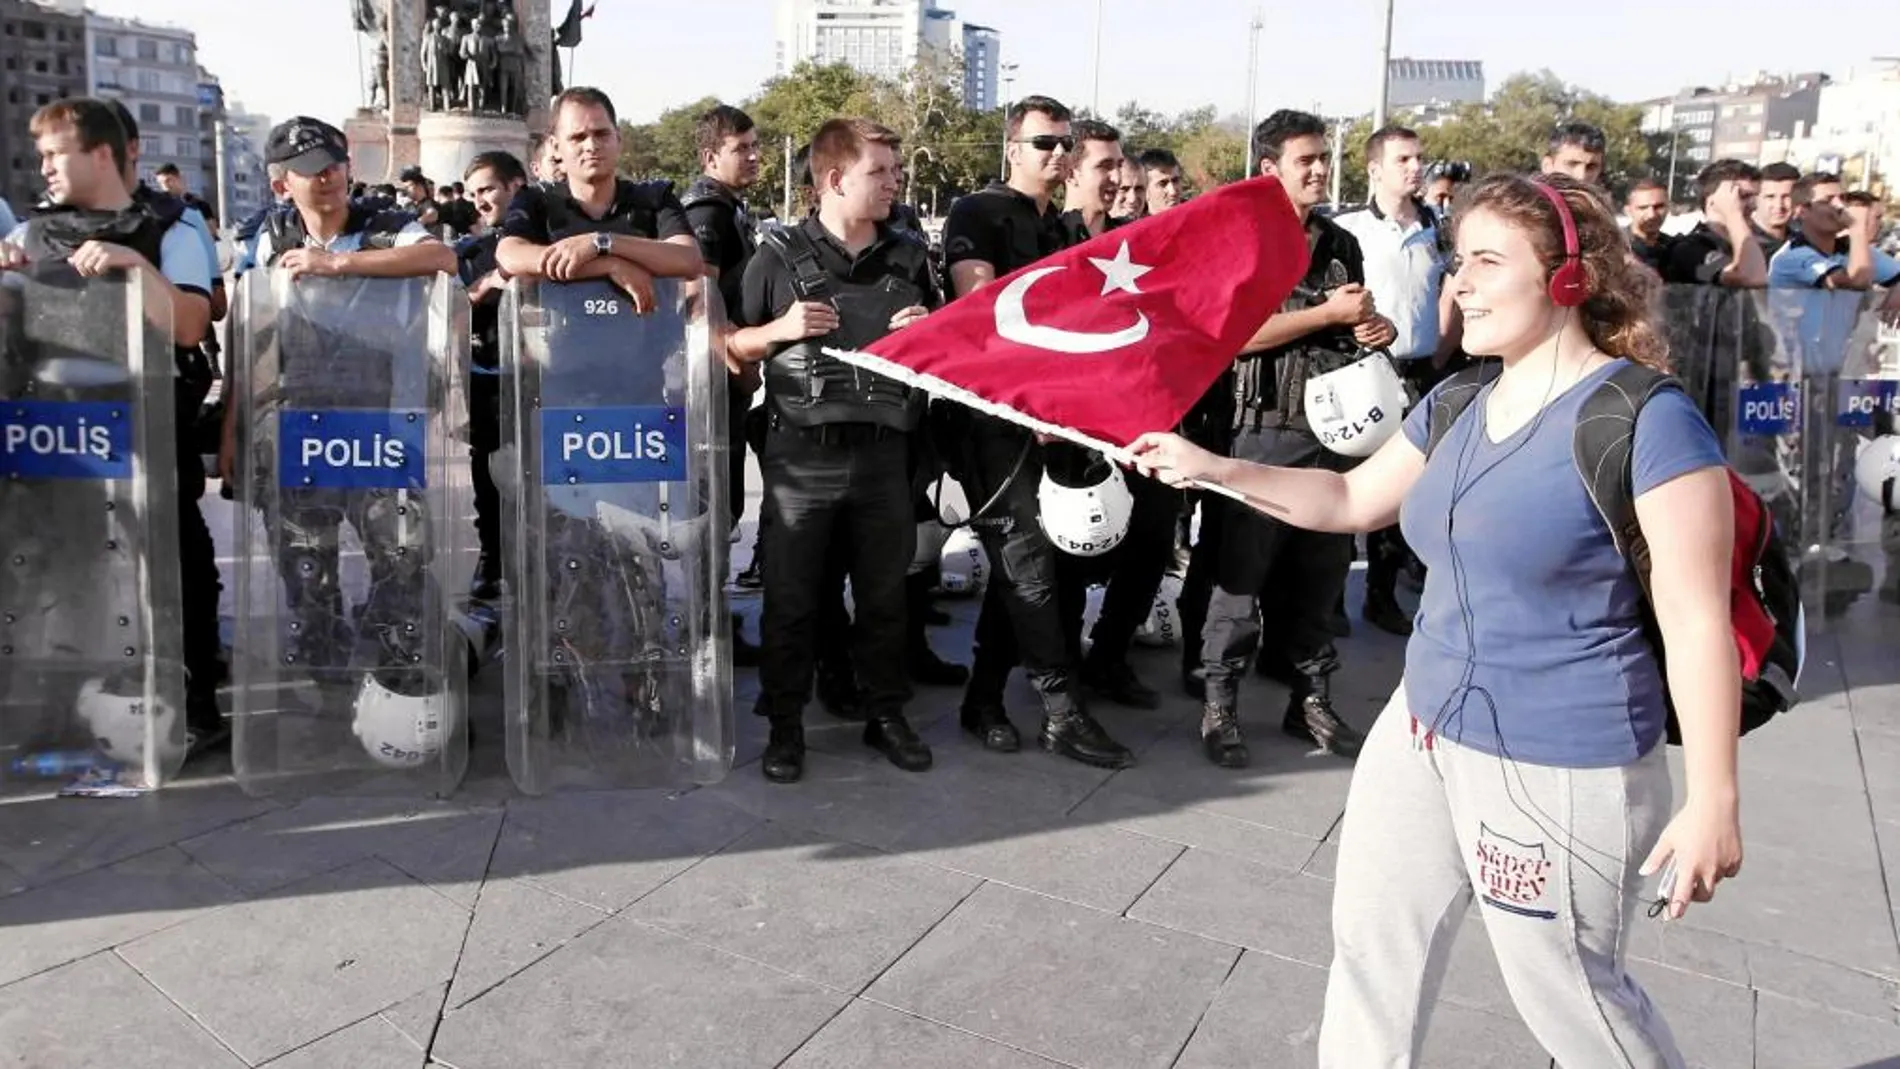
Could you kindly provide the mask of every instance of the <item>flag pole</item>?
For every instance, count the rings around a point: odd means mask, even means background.
[[[823,353],[844,362],[923,389],[934,398],[955,402],[1026,428],[1038,434],[1061,439],[1102,454],[1108,459],[1124,467],[1137,467],[1137,459],[1128,449],[1073,429],[1039,419],[1010,406],[988,400],[973,392],[939,377],[921,372],[869,352],[823,347]],[[1220,484],[1193,481],[1183,488],[1204,490],[1258,509],[1285,510]]]

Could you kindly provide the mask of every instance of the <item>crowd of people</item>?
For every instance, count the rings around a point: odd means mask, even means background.
[[[928,770],[933,753],[904,717],[915,684],[963,686],[959,720],[972,745],[1006,755],[1024,744],[1005,684],[1019,666],[1034,692],[1038,746],[1061,757],[1116,770],[1136,760],[1091,711],[1100,703],[1158,709],[1162,693],[1130,663],[1130,643],[1182,556],[1180,686],[1197,699],[1206,760],[1230,770],[1250,763],[1241,681],[1252,670],[1286,684],[1281,731],[1358,765],[1346,811],[1334,908],[1336,949],[1320,1046],[1324,1066],[1413,1064],[1457,924],[1475,895],[1515,1002],[1539,1040],[1562,1065],[1682,1066],[1667,1024],[1623,966],[1636,909],[1655,899],[1678,917],[1742,865],[1736,756],[1738,668],[1726,610],[1733,512],[1718,438],[1684,394],[1665,389],[1634,424],[1632,494],[1654,567],[1653,612],[1666,663],[1645,628],[1644,595],[1571,465],[1572,427],[1590,391],[1628,366],[1667,367],[1653,299],[1659,281],[1863,287],[1892,284],[1900,271],[1870,248],[1877,211],[1830,178],[1720,160],[1699,175],[1705,222],[1680,238],[1662,234],[1667,199],[1648,181],[1630,187],[1626,232],[1602,189],[1603,135],[1580,122],[1556,127],[1538,175],[1491,174],[1452,195],[1463,174],[1428,168],[1416,132],[1388,125],[1368,138],[1369,203],[1351,212],[1325,212],[1332,151],[1324,119],[1295,110],[1274,111],[1252,131],[1249,169],[1280,181],[1305,232],[1311,268],[1284,308],[1260,309],[1261,327],[1181,424],[1139,439],[1127,536],[1106,556],[1063,554],[1045,531],[1037,489],[1045,470],[1080,478],[1100,457],[838,362],[824,348],[860,348],[1057,251],[1185,203],[1181,165],[1042,95],[1022,98],[1007,112],[1007,177],[954,203],[936,247],[898,201],[903,154],[897,133],[863,118],[826,121],[801,156],[807,216],[762,229],[746,207],[759,167],[757,129],[738,108],[712,107],[697,126],[702,175],[685,190],[619,176],[619,119],[605,94],[579,87],[561,93],[528,159],[487,151],[447,186],[406,170],[395,187],[353,186],[346,137],[329,123],[298,116],[271,131],[265,157],[280,203],[238,227],[239,267],[301,276],[461,276],[473,306],[471,392],[480,557],[473,594],[500,592],[499,498],[488,464],[500,445],[498,305],[511,279],[606,280],[650,307],[655,279],[713,279],[726,305],[734,526],[745,509],[744,452],[756,453],[763,491],[751,579],[764,590],[757,646],[732,622],[741,660],[756,662],[770,736],[759,770],[786,785],[805,772],[804,716],[815,694],[833,715],[864,723],[863,742],[905,771]],[[114,104],[82,98],[51,103],[32,120],[48,196],[0,245],[0,268],[65,257],[83,274],[149,267],[173,305],[181,428],[192,426],[209,377],[202,350],[225,303],[204,207],[138,182],[136,124]],[[967,669],[931,650],[929,579],[913,570],[919,521],[935,516],[920,488],[945,474],[961,485],[991,568]],[[1304,410],[1304,383],[1371,352],[1386,352],[1418,400],[1400,432],[1362,461],[1325,448]],[[216,565],[198,503],[206,481],[197,445],[181,434],[179,456],[190,726],[204,747],[220,736]],[[1357,534],[1367,536],[1366,622],[1409,639],[1404,681],[1367,734],[1341,718],[1331,698]],[[1682,724],[1686,795],[1676,805],[1661,741],[1669,709]],[[1482,359],[1460,418],[1436,422],[1444,380]],[[230,480],[240,429],[232,407],[222,425],[219,472]],[[1084,590],[1103,585],[1099,617],[1083,642]],[[1423,579],[1416,611],[1400,604],[1406,574]]]

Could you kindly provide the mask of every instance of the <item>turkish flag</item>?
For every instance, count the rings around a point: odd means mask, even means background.
[[[1092,445],[1124,446],[1144,432],[1172,429],[1228,366],[1265,321],[1280,308],[1306,271],[1310,254],[1303,226],[1276,177],[1261,177],[1221,188],[1145,220],[1113,230],[1019,270],[854,353],[826,350],[839,358],[1035,429]]]

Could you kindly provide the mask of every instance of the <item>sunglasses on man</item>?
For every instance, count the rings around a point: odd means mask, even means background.
[[[1043,152],[1054,152],[1058,147],[1067,152],[1073,153],[1076,141],[1072,136],[1044,135],[1038,135],[1032,137],[1016,140],[1017,144],[1028,144],[1038,151]]]

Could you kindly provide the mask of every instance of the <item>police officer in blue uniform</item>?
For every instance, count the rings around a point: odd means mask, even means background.
[[[940,303],[925,248],[899,235],[886,223],[898,191],[899,138],[888,129],[863,119],[834,119],[815,135],[809,157],[820,210],[801,224],[772,232],[747,268],[732,353],[743,362],[763,361],[768,425],[761,453],[766,496],[762,549],[766,557],[760,708],[772,724],[761,772],[774,783],[801,779],[804,766],[803,709],[811,697],[818,626],[832,581],[826,564],[834,552],[844,552],[855,604],[854,651],[866,719],[863,741],[907,772],[928,769],[933,756],[902,714],[912,690],[905,669],[906,578],[916,545],[911,463],[912,436],[921,423],[924,398],[908,387],[826,356],[823,347],[857,348],[916,321]]]

